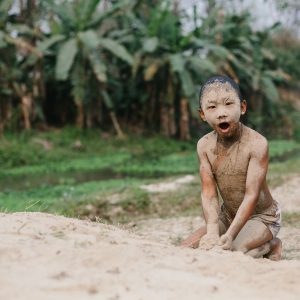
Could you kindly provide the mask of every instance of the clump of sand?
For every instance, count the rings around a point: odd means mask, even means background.
[[[286,260],[275,262],[264,259],[253,259],[237,252],[215,251],[206,252],[201,250],[185,249],[172,245],[168,237],[159,235],[165,230],[161,223],[154,221],[151,233],[142,230],[143,224],[138,224],[135,231],[103,224],[40,213],[21,213],[7,214],[1,213],[0,218],[0,299],[46,299],[62,299],[66,300],[91,299],[209,299],[298,299],[300,291],[300,260]],[[203,220],[197,219],[194,223],[190,223],[182,229],[183,219],[175,219],[165,228],[168,233],[175,231],[177,235],[188,231]]]

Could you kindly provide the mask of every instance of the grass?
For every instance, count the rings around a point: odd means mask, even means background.
[[[293,140],[273,140],[269,142],[269,153],[271,158],[275,160],[275,159],[281,157],[279,156],[285,155],[291,153],[296,150],[298,150],[300,154],[300,143]]]
[[[289,225],[290,226],[297,227],[295,228],[300,228],[300,212],[284,212],[282,215],[283,226]]]
[[[0,143],[0,207],[1,211],[43,211],[73,216],[87,217],[91,219],[102,218],[112,221],[128,222],[133,219],[148,216],[167,217],[165,216],[200,214],[200,187],[198,179],[175,192],[156,194],[150,194],[139,187],[143,184],[159,182],[166,177],[175,177],[185,174],[198,174],[198,160],[196,154],[196,140],[189,142],[181,142],[156,136],[151,136],[146,138],[131,136],[123,142],[112,137],[108,138],[102,137],[100,132],[95,130],[81,131],[74,129],[67,129],[60,131],[23,133],[19,135],[7,135]],[[289,174],[299,173],[300,165],[300,158],[294,153],[300,149],[300,144],[293,141],[279,140],[270,142],[270,156],[273,161],[270,165],[268,181],[272,186],[276,186],[286,179]],[[45,150],[42,145],[36,143],[36,139],[46,141],[52,145],[52,150]],[[284,156],[285,162],[277,162]],[[76,140],[80,147],[74,147]]]

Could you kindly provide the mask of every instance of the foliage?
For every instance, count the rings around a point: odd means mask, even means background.
[[[194,23],[190,31],[186,31],[183,26],[186,21],[185,13],[170,1],[131,1],[77,0],[21,1],[20,12],[13,15],[7,13],[14,1],[6,0],[1,2],[0,11],[0,100],[1,112],[0,133],[4,129],[37,128],[49,125],[61,126],[76,123],[78,127],[99,127],[108,131],[112,126],[120,138],[124,137],[124,127],[144,132],[159,131],[164,135],[189,139],[194,126],[199,125],[195,120],[197,104],[197,92],[202,82],[211,75],[218,73],[229,75],[239,82],[244,96],[249,101],[249,116],[245,121],[257,130],[274,135],[269,129],[273,119],[278,119],[277,128],[293,123],[290,118],[285,118],[286,112],[281,106],[282,94],[278,92],[278,87],[299,89],[299,72],[297,65],[299,42],[276,37],[278,25],[256,32],[251,26],[251,16],[246,13],[237,15],[226,12],[212,0],[207,2],[208,14],[194,9]],[[300,131],[295,124],[291,130]]]

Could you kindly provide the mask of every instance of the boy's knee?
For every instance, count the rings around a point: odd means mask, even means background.
[[[232,250],[235,251],[239,251],[243,253],[245,253],[249,251],[250,250],[246,247],[247,246],[239,243],[236,243],[234,240]]]

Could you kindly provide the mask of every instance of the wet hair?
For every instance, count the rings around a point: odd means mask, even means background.
[[[201,101],[205,90],[209,85],[216,84],[225,84],[227,83],[234,89],[238,96],[241,102],[243,100],[242,97],[239,86],[234,80],[227,76],[221,75],[217,75],[219,76],[215,76],[211,77],[207,80],[204,83],[201,87],[199,95],[199,109],[201,109]]]

